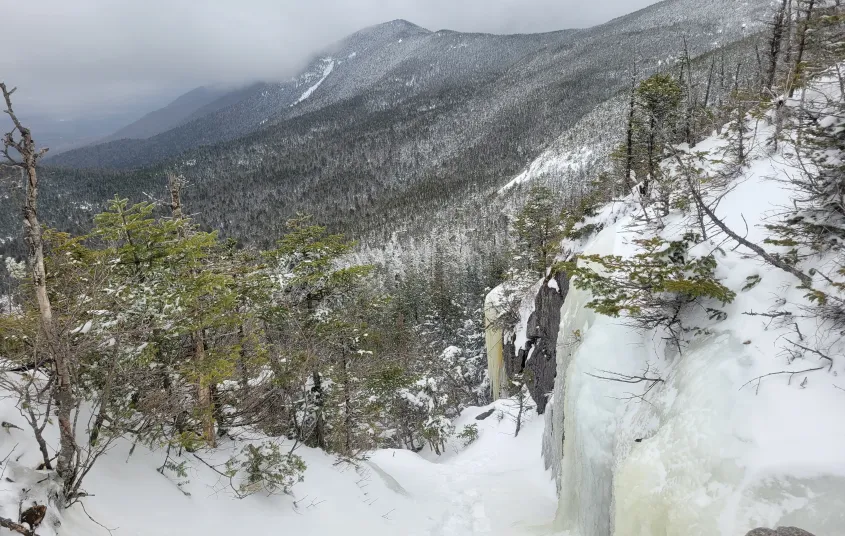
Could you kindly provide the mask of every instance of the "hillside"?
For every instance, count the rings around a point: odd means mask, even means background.
[[[124,139],[145,139],[169,130],[189,121],[196,113],[205,114],[199,111],[219,100],[223,99],[227,92],[215,88],[199,87],[181,96],[163,108],[149,113],[131,124],[120,129],[100,142]]]
[[[307,479],[290,496],[252,496],[239,501],[219,475],[190,453],[173,457],[172,464],[183,464],[183,477],[163,468],[164,454],[122,442],[114,447],[90,476],[90,496],[83,511],[78,506],[61,513],[51,510],[38,532],[42,536],[144,536],[153,533],[163,536],[196,535],[272,534],[280,529],[311,535],[364,534],[371,536],[484,534],[506,536],[534,534],[535,526],[551,524],[555,509],[554,486],[538,455],[526,457],[521,453],[539,451],[543,427],[542,418],[531,418],[518,438],[513,438],[514,422],[497,418],[511,413],[510,403],[503,401],[486,408],[468,408],[456,425],[478,424],[480,431],[478,441],[466,447],[457,439],[450,443],[448,455],[440,458],[427,451],[418,454],[403,450],[380,450],[356,465],[342,463],[318,450],[301,447],[297,450],[309,466]],[[43,474],[30,468],[38,461],[29,454],[38,449],[19,429],[0,437],[0,452],[12,451],[17,459],[3,463],[4,474],[12,480],[0,493],[0,516],[16,516],[20,488],[27,487],[25,503],[46,502],[46,487],[36,484]],[[263,437],[244,429],[214,452],[198,452],[201,459],[215,464]],[[16,409],[4,403],[0,408],[3,421],[15,423],[21,419]],[[490,409],[497,413],[481,422],[474,418]],[[283,439],[275,439],[284,446],[290,447]],[[520,497],[508,497],[516,489]]]
[[[46,163],[100,168],[45,170],[58,189],[45,193],[52,225],[67,229],[84,229],[89,214],[77,206],[99,207],[116,193],[134,200],[161,195],[164,168],[178,168],[192,184],[186,193],[190,208],[204,225],[246,242],[264,243],[298,210],[311,213],[334,229],[343,229],[378,249],[396,232],[411,240],[446,233],[466,236],[470,229],[499,234],[504,229],[496,208],[488,208],[490,195],[522,171],[558,138],[579,137],[573,151],[585,146],[608,147],[615,135],[586,128],[578,121],[603,108],[627,86],[632,66],[644,73],[674,65],[686,39],[693,57],[723,45],[720,63],[753,63],[754,43],[746,39],[739,48],[731,43],[761,28],[769,7],[767,2],[667,0],[645,10],[588,30],[524,36],[497,36],[428,31],[399,20],[356,33],[325,53],[294,81],[274,86],[257,86],[236,103],[148,140],[121,141],[60,155]],[[244,137],[174,155],[189,147],[254,131]],[[599,153],[572,180],[594,172]],[[130,167],[157,160],[156,164],[137,170],[111,170],[102,168]],[[709,64],[698,62],[695,69],[705,74]],[[0,221],[0,229],[11,229],[10,222]]]
[[[488,328],[489,374],[507,390],[520,372],[535,378],[549,366],[554,377],[545,414],[544,456],[557,481],[560,499],[554,529],[573,535],[743,535],[757,527],[799,527],[813,534],[840,535],[845,524],[845,428],[835,416],[845,411],[841,327],[841,266],[840,217],[834,209],[821,220],[832,233],[825,245],[814,249],[801,240],[800,220],[818,205],[808,199],[798,175],[813,176],[818,170],[797,164],[811,152],[796,130],[814,131],[797,118],[777,150],[771,148],[778,118],[772,111],[744,116],[746,153],[741,167],[732,167],[737,131],[729,126],[693,147],[676,146],[676,156],[663,161],[661,187],[691,202],[665,211],[657,206],[661,193],[628,195],[590,210],[560,247],[557,266],[522,297],[515,296],[520,318],[510,329]],[[803,117],[799,109],[807,109],[828,132],[841,132],[841,87],[832,69],[786,103],[791,117]],[[711,270],[714,283],[734,294],[716,298],[706,292],[684,300],[686,285],[663,285],[662,277],[701,282]],[[686,191],[689,178],[695,176],[703,204],[715,214],[697,218],[694,197]],[[502,286],[487,297],[496,312],[507,310]],[[680,271],[662,272],[661,250]],[[841,152],[826,152],[832,164],[814,162],[821,167],[841,162]],[[554,328],[555,351],[540,350]],[[551,314],[547,306],[550,293],[563,304]],[[783,220],[796,240],[780,240]],[[693,268],[701,258],[711,259],[707,270]],[[795,254],[786,268],[772,263]],[[813,295],[831,298],[817,303]]]

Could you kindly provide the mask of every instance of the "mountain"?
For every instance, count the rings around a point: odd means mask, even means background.
[[[44,192],[45,211],[53,225],[66,230],[86,227],[91,215],[80,207],[95,210],[116,194],[136,200],[162,196],[163,170],[177,168],[189,179],[186,202],[201,224],[243,241],[266,245],[283,231],[285,221],[298,212],[313,213],[316,219],[362,240],[377,256],[391,240],[404,243],[396,255],[423,248],[422,243],[438,236],[462,255],[486,255],[485,248],[499,248],[508,224],[497,192],[546,153],[561,145],[576,153],[583,165],[550,169],[545,178],[558,184],[587,180],[621,131],[613,122],[621,120],[624,103],[620,98],[634,69],[642,76],[675,66],[686,44],[693,58],[715,50],[721,66],[754,63],[754,36],[770,13],[767,0],[669,0],[591,29],[507,36],[426,30],[405,21],[395,21],[359,31],[321,53],[296,79],[276,84],[260,84],[244,90],[231,103],[171,130],[144,140],[120,140],[59,155],[45,162],[52,167],[44,171],[54,188]],[[1,229],[16,227],[11,210],[0,221]],[[696,73],[706,73],[710,62],[694,61]],[[584,130],[585,120],[601,128]],[[595,149],[597,158],[584,158]]]
[[[52,164],[80,168],[105,167],[126,169],[150,164],[192,148],[230,140],[338,103],[359,97],[365,98],[369,112],[394,108],[422,93],[439,93],[453,87],[471,87],[504,72],[516,62],[547,45],[559,43],[575,32],[511,36],[469,34],[447,31],[431,32],[405,21],[393,21],[362,30],[323,51],[305,70],[292,80],[280,83],[260,83],[196,109],[193,115],[177,127],[146,140],[117,140],[147,136],[116,135],[107,143],[70,152],[50,160]]]
[[[60,117],[31,114],[24,111],[20,117],[37,136],[37,140],[40,146],[49,148],[52,155],[98,143],[111,132],[130,121],[134,120],[144,112],[135,109],[127,109],[117,113],[109,113],[78,116]],[[5,133],[12,129],[12,123],[4,113],[0,120],[0,130]]]
[[[123,139],[145,139],[172,129],[187,121],[191,120],[193,115],[200,110],[206,108],[213,103],[222,99],[228,92],[217,88],[199,87],[181,96],[163,108],[149,113],[136,121],[122,128],[101,141],[109,141]]]

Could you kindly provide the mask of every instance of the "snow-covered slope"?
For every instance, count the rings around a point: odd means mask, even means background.
[[[725,286],[738,291],[735,301],[723,308],[727,319],[710,319],[705,311],[693,311],[683,323],[702,328],[679,349],[664,340],[664,333],[639,331],[623,320],[600,315],[585,307],[591,295],[574,284],[563,307],[557,356],[558,372],[551,409],[546,415],[545,455],[558,480],[560,503],[555,527],[573,536],[738,536],[756,527],[797,526],[818,535],[845,535],[845,419],[845,361],[838,357],[831,363],[811,351],[801,351],[790,340],[811,348],[823,348],[828,356],[842,356],[843,340],[812,315],[799,313],[809,304],[797,278],[767,264],[726,237],[717,235],[695,247],[702,253],[714,252],[719,264],[717,275]],[[761,245],[768,234],[764,225],[780,207],[791,206],[793,193],[779,181],[796,172],[785,155],[764,153],[762,141],[772,134],[772,127],[764,121],[749,125],[756,134],[756,153],[718,205],[717,215],[744,236]],[[630,200],[605,207],[596,219],[607,226],[584,246],[584,254],[632,256],[637,250],[632,240],[641,237],[634,222],[640,207]],[[696,151],[710,151],[711,167],[722,157],[725,141],[715,136],[696,147]],[[660,378],[661,382],[623,383],[596,378],[610,373]],[[683,225],[680,213],[672,213],[660,235],[675,240]],[[791,310],[788,320],[749,315]],[[834,259],[818,257],[803,269],[822,268]]]
[[[16,521],[21,503],[25,509],[34,501],[49,505],[47,517],[37,532],[42,536],[148,536],[215,536],[289,534],[316,536],[472,535],[513,536],[535,534],[533,527],[551,524],[556,506],[555,490],[538,454],[543,427],[542,419],[529,417],[518,437],[514,437],[513,409],[508,401],[501,401],[488,408],[469,408],[455,424],[459,432],[466,424],[478,424],[479,438],[467,447],[454,438],[443,456],[399,450],[378,451],[356,465],[341,463],[319,451],[302,447],[297,450],[308,466],[304,482],[295,486],[291,497],[254,495],[241,500],[233,498],[228,481],[189,453],[176,457],[171,451],[171,463],[184,464],[182,477],[169,470],[158,472],[165,459],[165,449],[154,451],[122,441],[105,455],[87,478],[84,488],[92,495],[82,503],[60,513],[46,498],[50,483],[42,481],[47,473],[34,469],[41,459],[29,432],[15,429],[0,433],[0,453],[5,481],[0,489],[0,516]],[[249,441],[263,438],[243,433],[237,441],[226,440],[216,452],[198,452],[199,457],[211,464],[222,463]],[[19,412],[9,399],[0,400],[0,420],[25,426]],[[47,430],[47,442],[57,442],[57,431],[52,427]],[[494,413],[481,422],[474,418],[489,409]]]

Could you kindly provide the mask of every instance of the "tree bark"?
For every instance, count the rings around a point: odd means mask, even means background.
[[[39,309],[40,326],[54,365],[55,381],[53,395],[57,408],[57,416],[60,432],[60,444],[57,460],[57,471],[63,482],[65,494],[72,489],[75,476],[74,463],[77,447],[71,417],[74,406],[69,358],[58,336],[54,325],[52,308],[47,289],[43,245],[43,232],[37,213],[38,191],[37,161],[46,153],[47,149],[37,150],[30,130],[20,123],[12,108],[11,96],[15,89],[8,90],[5,84],[0,83],[6,106],[5,112],[9,115],[15,128],[4,136],[4,155],[13,165],[24,170],[25,178],[25,200],[23,210],[23,223],[24,237],[27,249],[27,259]],[[16,161],[9,153],[9,148],[14,148],[22,160]],[[19,131],[19,140],[14,139],[14,130]]]
[[[200,408],[203,436],[209,447],[216,447],[216,442],[214,412],[211,387],[202,371],[203,365],[206,359],[205,343],[202,331],[197,331],[194,335],[195,353],[194,358],[198,369],[197,390],[198,404]]]
[[[788,0],[783,0],[775,15],[772,25],[772,33],[769,45],[769,62],[767,76],[765,84],[765,89],[772,90],[776,77],[778,64],[783,38],[783,33]]]
[[[108,406],[111,399],[118,358],[117,351],[115,349],[110,363],[104,387],[99,403],[100,405],[97,416],[93,424],[89,438],[89,445],[94,446],[98,440],[100,432],[108,414]],[[114,348],[117,348],[117,343]]]

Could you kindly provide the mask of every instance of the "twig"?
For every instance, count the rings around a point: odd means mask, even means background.
[[[603,374],[607,374],[610,376],[602,376],[590,373],[585,373],[589,376],[602,380],[633,384],[641,383],[646,381],[651,382],[664,382],[663,378],[651,378],[644,375],[642,376],[631,376],[605,370],[600,370]],[[648,367],[644,373],[644,374],[648,374]]]
[[[111,535],[113,531],[118,529],[120,527],[115,527],[114,529],[110,529],[92,517],[87,511],[85,507],[84,503],[80,502],[78,503],[87,517],[94,523],[104,529]]]
[[[762,316],[770,318],[776,318],[786,316],[792,316],[794,313],[787,311],[783,311],[772,313],[757,313],[753,311],[748,312],[743,312],[742,315],[753,316]]]
[[[784,339],[788,342],[792,344],[797,347],[815,354],[824,359],[829,360],[830,364],[827,371],[833,370],[832,369],[834,362],[832,358],[815,349],[809,348],[794,342],[788,339]]]
[[[744,214],[740,213],[741,218],[742,217],[746,230],[745,236],[742,238],[747,239],[749,232],[749,228],[746,218],[745,220]],[[735,252],[737,248],[738,249],[740,245],[738,242],[736,246],[731,250]]]
[[[797,322],[794,322],[794,327],[796,332],[799,337],[799,340],[804,341],[804,337],[800,330],[800,329]]]
[[[809,369],[798,371],[782,371],[765,374],[761,376],[755,378],[747,382],[741,386],[739,390],[741,390],[746,386],[765,377],[777,375],[788,374],[790,375],[789,381],[790,383],[793,376],[799,374],[807,373],[824,369],[826,367],[818,367],[816,368]],[[759,390],[759,384],[758,382],[757,393]]]
[[[7,463],[6,463],[12,455],[18,446],[19,445],[17,442],[7,456],[3,458],[3,459],[0,463],[2,463],[3,467],[2,472],[0,472],[0,478],[1,478],[5,475],[5,471],[7,467]]]

